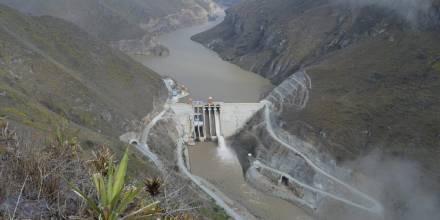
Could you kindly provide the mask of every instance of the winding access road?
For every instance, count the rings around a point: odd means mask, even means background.
[[[290,178],[302,186],[318,193],[325,195],[354,207],[363,209],[378,215],[383,215],[383,206],[377,201],[368,195],[356,189],[350,185],[335,177],[325,171],[318,166],[304,154],[291,145],[285,141],[278,137],[274,130],[270,115],[270,106],[273,104],[267,100],[263,100],[262,103],[265,104],[265,119],[266,129],[269,133],[272,138],[279,143],[285,147],[291,150],[302,157],[315,171],[325,176],[335,182],[345,187],[352,192],[360,196],[368,201],[371,205],[369,206],[358,204],[336,195],[326,192],[322,190],[301,182],[297,180],[288,174],[263,164],[260,161],[259,165],[263,166],[263,167]]]

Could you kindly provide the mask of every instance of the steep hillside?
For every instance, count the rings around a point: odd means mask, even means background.
[[[36,0],[32,1],[22,0],[0,0],[0,2],[25,12],[35,15],[49,15],[71,21],[85,30],[90,34],[100,39],[112,42],[114,46],[127,52],[136,53],[148,53],[152,51],[158,53],[162,53],[165,49],[155,42],[154,36],[161,33],[174,30],[178,28],[202,22],[218,15],[221,11],[220,6],[211,0],[149,0],[145,1],[139,0],[80,0],[76,1],[68,0]]]
[[[357,6],[346,3],[334,3],[338,2],[349,2],[349,0],[343,1],[324,0],[302,1],[276,0],[272,1],[244,1],[227,11],[227,17],[223,23],[210,31],[195,36],[194,40],[199,41],[218,52],[223,58],[278,82],[297,70],[301,66],[307,65],[323,55],[367,39],[378,37],[388,37],[392,40],[393,36],[390,30],[399,29],[403,32],[412,32],[414,28],[425,29],[434,25],[439,26],[439,13],[434,9],[415,8],[409,11],[396,12],[397,9],[392,9],[376,5]],[[401,17],[399,13],[407,13],[408,18]]]
[[[49,16],[35,17],[24,15],[15,10],[0,4],[0,126],[2,133],[8,139],[0,139],[0,166],[3,174],[8,176],[0,181],[1,186],[28,180],[26,168],[39,176],[36,167],[30,161],[26,167],[9,167],[15,160],[11,155],[18,155],[17,164],[26,163],[26,158],[36,158],[38,165],[49,164],[51,168],[39,172],[49,172],[47,180],[50,186],[60,191],[63,199],[65,195],[73,195],[65,180],[78,181],[72,172],[72,162],[59,157],[38,158],[46,150],[56,153],[67,149],[57,149],[57,145],[50,145],[53,138],[72,152],[70,144],[74,143],[76,148],[80,148],[77,161],[88,161],[94,152],[102,146],[109,147],[118,158],[125,148],[125,144],[119,141],[119,136],[128,131],[140,131],[152,119],[144,116],[161,111],[169,93],[160,76],[117,50],[114,50],[76,26],[63,20]],[[178,170],[174,169],[174,145],[162,141],[150,147],[161,149],[163,143],[170,149],[162,159],[171,164],[167,171],[167,190],[174,193],[173,201],[201,218],[216,219],[226,219],[224,212],[180,175]],[[34,218],[38,215],[60,218],[67,209],[55,211],[51,208],[56,200],[46,201],[44,195],[40,197],[32,187],[39,181],[32,177],[27,183],[26,188],[15,216],[20,219]],[[131,146],[129,175],[138,181],[161,174],[151,161],[135,148]],[[11,204],[15,204],[21,189],[13,186],[0,188],[0,216],[11,216]],[[13,140],[18,141],[21,145],[9,146],[9,136],[7,131],[17,130],[17,135],[13,134]],[[69,215],[80,216],[85,213],[71,212],[79,209],[74,205],[69,207]],[[75,170],[86,179],[85,169]],[[68,202],[80,201],[78,196]],[[57,175],[52,182],[52,174]]]
[[[43,131],[50,131],[53,126],[59,125],[64,117],[76,127],[81,127],[90,130],[92,134],[108,136],[115,139],[128,129],[132,129],[140,124],[140,119],[153,111],[156,106],[164,102],[167,92],[160,77],[155,73],[121,53],[110,48],[73,25],[51,17],[34,17],[24,16],[19,13],[4,6],[0,6],[0,115],[22,124]]]
[[[215,2],[219,3],[219,4],[224,6],[226,7],[230,7],[240,2],[240,0],[215,0]]]
[[[417,152],[407,153],[411,155],[424,152],[428,155],[438,154],[438,137],[440,133],[438,109],[440,105],[438,97],[440,79],[438,66],[440,55],[440,19],[437,7],[414,9],[412,17],[402,17],[399,10],[379,5],[356,6],[324,0],[300,1],[274,0],[276,1],[245,1],[228,11],[224,22],[210,31],[197,35],[194,39],[217,51],[223,58],[264,76],[276,82],[281,81],[301,68],[306,68],[314,85],[309,105],[301,113],[285,110],[284,119],[289,122],[286,126],[291,130],[297,129],[297,125],[304,123],[311,126],[314,133],[325,133],[328,140],[342,145],[353,157],[376,147],[384,148],[391,151],[409,147]],[[347,159],[346,154],[339,159]],[[415,148],[423,148],[420,152]]]
[[[346,165],[350,160],[350,166],[372,176],[382,173],[378,181],[389,183],[384,193],[395,207],[412,202],[408,196],[403,203],[387,192],[392,192],[392,188],[400,177],[390,180],[396,173],[386,166],[386,161],[403,160],[421,167],[416,185],[426,184],[438,191],[440,178],[438,174],[440,153],[440,74],[440,1],[345,1],[317,0],[311,1],[289,0],[247,0],[228,10],[225,21],[213,29],[195,36],[195,40],[218,52],[222,58],[270,79],[275,83],[279,83],[301,69],[305,69],[311,80],[310,96],[304,110],[290,104],[296,100],[284,99],[282,112],[280,119],[284,129],[310,143],[323,152],[328,152],[341,165]],[[376,151],[382,152],[377,162],[368,162],[369,168],[361,166],[367,164],[362,158]],[[408,207],[389,219],[413,219]],[[280,94],[286,97],[297,97],[290,94]]]

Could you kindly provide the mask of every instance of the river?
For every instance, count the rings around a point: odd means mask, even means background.
[[[217,21],[182,29],[159,37],[159,41],[170,49],[170,55],[166,57],[154,57],[136,56],[133,57],[155,71],[165,76],[170,76],[188,88],[194,100],[205,100],[212,95],[216,101],[229,102],[259,102],[261,94],[272,88],[270,82],[256,74],[241,69],[237,66],[224,61],[214,52],[191,40],[191,36],[213,27],[221,21]],[[274,220],[278,219],[301,220],[311,219],[303,210],[286,201],[259,192],[246,183],[240,164],[231,148],[221,149],[214,143],[203,143],[189,148],[189,153],[191,172],[209,181],[222,191],[230,198],[240,203],[258,218]]]

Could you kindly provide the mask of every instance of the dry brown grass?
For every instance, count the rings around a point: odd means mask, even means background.
[[[58,219],[64,219],[72,216],[85,217],[86,215],[83,202],[72,193],[68,186],[68,182],[72,182],[76,184],[90,192],[91,188],[90,180],[83,163],[77,156],[77,150],[80,145],[75,144],[75,139],[64,135],[60,135],[63,131],[57,131],[55,137],[48,140],[41,140],[26,144],[20,142],[16,134],[4,119],[0,121],[0,140],[1,146],[7,149],[1,154],[0,167],[0,173],[2,177],[0,181],[0,218],[10,218],[15,217],[19,219],[26,218],[47,218],[52,217]]]
[[[112,161],[114,161],[114,155],[107,147],[101,146],[101,149],[97,152],[93,151],[93,157],[92,159],[87,161],[87,164],[91,165],[90,166],[91,172],[98,173],[102,174],[104,177],[107,176],[108,170]]]
[[[110,164],[114,163],[115,156],[107,147],[100,147],[99,151],[93,152],[91,158],[84,158],[86,154],[78,143],[77,139],[68,135],[62,126],[54,131],[53,137],[47,139],[43,137],[37,138],[33,135],[31,143],[25,144],[25,141],[19,141],[20,137],[3,118],[0,122],[0,143],[6,150],[0,156],[0,215],[0,219],[50,219],[82,219],[92,217],[85,202],[72,191],[71,184],[85,192],[91,198],[95,198],[96,193],[91,180],[92,174],[99,173],[105,176],[109,170]],[[133,186],[138,185],[145,188],[129,207],[128,212],[135,210],[143,204],[148,204],[155,200],[160,202],[155,210],[156,216],[166,219],[195,219],[193,213],[199,207],[191,201],[187,201],[184,195],[189,190],[187,186],[175,189],[169,181],[156,177],[137,182],[136,178],[128,177],[127,189]]]

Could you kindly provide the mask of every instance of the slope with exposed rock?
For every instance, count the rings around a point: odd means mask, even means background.
[[[211,18],[218,16],[222,13],[221,6],[211,0],[192,0],[188,1],[180,0],[151,0],[147,1],[133,0],[81,0],[77,1],[65,0],[58,1],[44,0],[36,0],[30,2],[26,0],[1,0],[0,3],[3,3],[27,13],[35,15],[49,15],[67,20],[77,25],[92,35],[100,39],[111,42],[111,45],[129,53],[146,54],[152,53],[157,55],[166,54],[167,50],[156,41],[155,36],[162,33],[167,32],[183,27],[204,22]]]
[[[435,94],[438,94],[440,45],[438,39],[440,28],[438,6],[420,14],[416,24],[405,19],[391,9],[373,5],[352,8],[348,5],[321,0],[303,2],[299,1],[276,0],[271,2],[263,1],[245,1],[228,11],[225,21],[213,29],[195,36],[194,39],[217,51],[223,58],[264,76],[278,83],[301,68],[306,68],[314,85],[309,105],[304,111],[296,113],[286,110],[283,115],[287,126],[291,131],[303,132],[308,129],[314,133],[326,133],[326,139],[344,146],[343,150],[349,154],[339,155],[341,160],[361,154],[375,147],[382,147],[391,151],[395,147],[398,155],[398,145],[415,148],[421,144],[425,150],[438,145],[438,108],[440,104]],[[311,126],[300,126],[304,123]]]
[[[141,131],[163,107],[169,93],[161,77],[156,73],[117,50],[113,49],[73,24],[50,16],[35,17],[22,14],[15,10],[0,4],[0,121],[4,130],[3,122],[7,121],[17,132],[22,148],[28,146],[32,150],[20,152],[21,148],[11,149],[0,143],[0,158],[8,157],[10,151],[19,154],[24,154],[21,158],[32,158],[37,157],[39,150],[46,145],[45,140],[51,140],[52,135],[68,135],[76,145],[82,148],[80,158],[85,160],[101,145],[107,146],[117,155],[121,155],[126,145],[117,138],[126,131]],[[171,164],[167,172],[169,191],[175,191],[175,202],[196,215],[205,218],[226,218],[225,214],[178,172]],[[130,174],[139,181],[150,176],[160,176],[160,172],[149,159],[133,147],[130,151]],[[44,199],[23,196],[22,203],[15,216],[19,218],[33,218],[36,212],[46,216],[53,201],[45,205]],[[11,210],[9,204],[14,204],[21,191],[8,191],[0,190],[0,216],[6,216]],[[165,147],[171,149],[161,158],[170,164],[174,163],[176,146],[169,142],[162,142],[168,138],[164,135],[161,142],[153,146],[158,149]],[[71,190],[64,180],[60,182],[51,182],[52,186],[64,192]],[[7,160],[0,160],[0,167],[7,166]],[[64,144],[71,144],[63,139],[56,139]],[[49,158],[47,164],[57,163]],[[0,185],[11,184],[0,181]],[[6,180],[12,179],[16,176],[9,176]],[[63,161],[64,165],[68,165],[69,161]],[[77,216],[82,213],[70,213]],[[191,206],[198,206],[197,211]],[[56,178],[71,178],[62,176]]]
[[[436,161],[440,158],[440,100],[438,96],[440,89],[440,12],[439,1],[401,1],[397,4],[392,4],[387,1],[339,1],[323,0],[305,1],[293,0],[253,1],[247,0],[228,10],[225,21],[218,26],[192,38],[219,53],[222,58],[270,79],[275,83],[280,83],[299,70],[305,69],[311,80],[310,96],[306,106],[300,110],[295,106],[288,105],[296,100],[285,100],[279,120],[284,129],[310,143],[320,152],[330,154],[341,166],[348,165],[382,183],[383,201],[399,211],[386,216],[391,219],[411,219],[414,210],[434,211],[430,205],[415,205],[402,211],[401,206],[419,198],[414,195],[406,197],[408,191],[419,192],[423,195],[431,190],[438,191],[439,165]],[[420,177],[404,186],[412,185],[407,188],[393,188],[398,180],[411,171],[395,171],[395,161],[415,162]],[[257,133],[262,140],[254,140],[248,133],[238,139],[252,147],[266,139]],[[375,151],[381,152],[376,162],[366,161],[364,157]],[[270,160],[282,164],[274,153]],[[293,94],[277,94],[277,96],[297,97]],[[432,204],[438,204],[437,200],[426,199]]]

